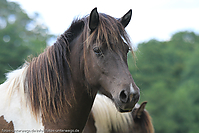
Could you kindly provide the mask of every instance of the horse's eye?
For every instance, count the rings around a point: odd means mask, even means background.
[[[94,51],[97,56],[98,54],[98,56],[102,54],[102,52],[99,47],[94,47],[93,50]]]

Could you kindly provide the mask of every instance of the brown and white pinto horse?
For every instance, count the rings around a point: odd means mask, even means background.
[[[127,26],[131,18],[132,12],[130,9],[122,18],[117,19],[105,14],[97,12],[97,7],[91,11],[89,16],[74,20],[68,30],[63,33],[52,46],[48,47],[44,52],[37,57],[26,63],[20,68],[7,74],[7,79],[4,83],[0,85],[0,116],[4,123],[7,122],[12,122],[15,130],[27,130],[27,132],[41,131],[50,132],[56,131],[57,132],[67,132],[71,131],[82,132],[87,120],[97,92],[100,91],[107,96],[114,102],[117,109],[121,112],[131,111],[139,99],[139,89],[136,85],[128,69],[127,60],[127,54],[131,47],[129,38],[124,28]],[[6,131],[3,126],[0,129]]]
[[[86,125],[83,131],[83,133],[154,133],[154,130],[151,118],[149,114],[145,109],[147,102],[143,102],[141,105],[137,104],[136,105],[131,112],[123,113],[118,112],[113,103],[110,99],[103,95],[99,94],[97,94],[90,114]]]

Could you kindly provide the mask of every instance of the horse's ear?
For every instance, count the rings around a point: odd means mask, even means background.
[[[123,17],[119,19],[119,20],[124,27],[125,28],[129,23],[131,19],[132,13],[132,9],[130,9]]]
[[[97,11],[97,8],[94,8],[91,12],[89,18],[89,27],[92,33],[92,31],[94,31],[97,27],[99,23],[99,15]]]
[[[144,111],[145,107],[147,103],[146,101],[144,102],[142,102],[142,103],[138,109],[136,111],[134,115],[134,118],[139,118],[140,119],[142,114]]]

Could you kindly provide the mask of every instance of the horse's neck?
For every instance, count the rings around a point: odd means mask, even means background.
[[[92,107],[96,93],[97,93],[97,89],[93,89],[87,90],[89,89],[87,84],[86,83],[82,66],[83,66],[81,61],[80,62],[81,56],[79,58],[77,54],[83,52],[80,50],[82,50],[80,46],[82,45],[80,42],[82,38],[81,37],[83,36],[79,36],[73,40],[70,45],[71,50],[70,53],[70,66],[74,66],[75,67],[71,67],[71,75],[73,89],[74,94],[67,94],[67,96],[73,97],[72,101],[70,102],[71,106],[68,108],[67,106],[67,113],[63,114],[61,118],[57,118],[56,123],[52,122],[44,122],[45,128],[46,129],[53,129],[51,128],[58,129],[69,129],[76,130],[76,129],[81,132],[82,132],[83,129],[86,123],[87,119]]]
[[[74,102],[72,103],[71,108],[69,108],[66,114],[63,114],[61,118],[58,118],[56,123],[52,122],[44,122],[45,129],[68,129],[77,130],[81,132],[83,129],[85,125],[89,114],[94,100],[89,94],[86,89],[79,86],[80,87],[76,86],[74,87],[75,91],[74,98]]]

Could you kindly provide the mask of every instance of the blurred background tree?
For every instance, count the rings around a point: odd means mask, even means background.
[[[136,83],[140,87],[141,97],[140,102],[144,101],[148,101],[147,109],[152,117],[156,133],[195,133],[199,131],[199,64],[199,36],[192,32],[188,32],[179,32],[173,35],[169,41],[158,41],[154,39],[140,44],[135,52],[137,57],[137,61],[136,66],[130,54],[128,57],[129,68]],[[15,69],[22,65],[29,55],[37,56],[46,46],[48,39],[55,36],[48,34],[48,28],[37,20],[40,14],[35,14],[35,16],[31,18],[21,9],[19,5],[13,2],[8,2],[5,0],[0,0],[0,83],[5,82],[5,73]]]
[[[5,77],[4,73],[10,72],[9,71],[17,68],[24,63],[24,62],[27,58],[28,55],[32,55],[34,56],[41,52],[46,46],[46,41],[52,37],[53,36],[48,33],[48,30],[46,26],[39,23],[40,22],[36,19],[39,17],[37,13],[36,12],[33,18],[31,18],[21,9],[19,5],[13,2],[8,2],[5,0],[0,0],[0,82],[1,84],[4,80],[5,82]]]
[[[138,45],[138,50],[136,50],[137,60],[136,67],[130,59],[129,68],[135,81],[140,88],[141,94],[141,101],[148,101],[147,109],[152,116],[155,129],[157,133],[169,133],[173,132],[180,133],[194,133],[199,131],[199,77],[199,36],[192,32],[180,32],[173,35],[169,41],[162,42],[155,40],[151,40],[147,42]]]

